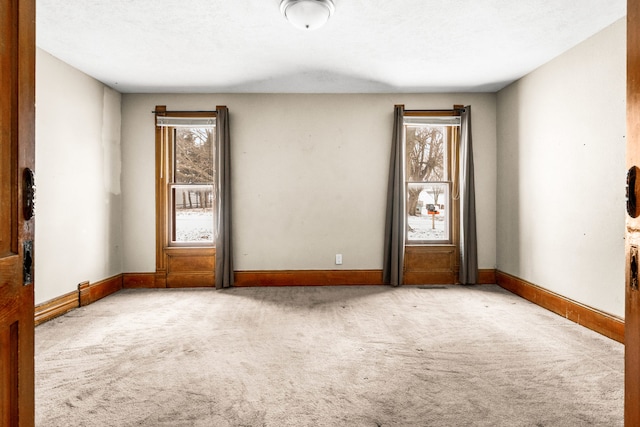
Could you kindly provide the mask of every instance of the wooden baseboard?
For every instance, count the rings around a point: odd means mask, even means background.
[[[405,280],[405,285],[419,285],[442,284],[459,284],[457,273],[445,272],[405,272],[404,278]],[[480,269],[478,272],[477,280],[476,284],[480,285],[487,284],[496,284],[496,269]]]
[[[88,281],[80,283],[77,290],[37,305],[34,307],[35,325],[41,324],[56,317],[60,316],[78,307],[85,306],[114,293],[122,289],[123,279],[123,275],[119,274],[92,284]]]
[[[496,284],[497,281],[496,276],[496,270],[494,269],[480,269],[478,271],[477,284]]]
[[[403,285],[437,285],[456,284],[458,281],[458,274],[455,272],[446,272],[410,271],[405,271],[403,278]]]
[[[624,320],[614,316],[584,305],[509,274],[497,270],[496,274],[497,284],[503,288],[532,302],[583,326],[621,343],[624,343]]]
[[[35,323],[36,326],[68,312],[78,307],[79,305],[79,299],[78,292],[74,291],[40,304],[36,305],[34,309]]]
[[[127,289],[144,288],[163,288],[167,286],[159,280],[156,273],[123,273],[123,288]]]
[[[325,286],[348,285],[382,285],[382,270],[275,270],[273,271],[236,271],[234,274],[234,286],[239,287],[262,286]]]
[[[152,273],[124,273],[92,284],[87,281],[78,285],[78,291],[71,292],[41,304],[36,305],[34,311],[36,325],[40,324],[66,313],[80,306],[85,306],[122,289],[143,288],[163,288],[167,286],[164,274]],[[382,285],[382,270],[289,270],[277,271],[241,271],[235,272],[235,286],[239,287],[262,286],[327,286],[350,285]],[[492,269],[479,270],[478,284],[491,284],[496,283],[496,271]],[[440,284],[455,283],[447,278],[448,282],[436,281],[421,284]]]
[[[91,284],[87,281],[79,284],[78,287],[80,306],[85,306],[114,293],[122,289],[123,287],[123,279],[122,274],[119,274],[110,278]]]
[[[382,270],[273,270],[271,271],[238,271],[234,273],[235,286],[239,287],[262,286],[326,286],[349,285],[382,285]],[[422,284],[453,284],[457,283],[457,277],[447,272],[442,273],[437,272],[433,273],[423,273],[417,278],[414,273],[405,273],[406,285]],[[479,271],[478,278],[478,284],[496,284],[496,269],[484,269]]]

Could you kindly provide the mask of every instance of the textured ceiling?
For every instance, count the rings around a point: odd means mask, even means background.
[[[37,0],[37,46],[122,93],[142,92],[315,93],[348,93],[496,91],[562,53],[626,15],[626,0],[335,0],[336,11],[327,24],[319,30],[305,32],[291,26],[280,13],[278,0]]]

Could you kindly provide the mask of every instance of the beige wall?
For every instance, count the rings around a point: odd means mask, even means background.
[[[233,181],[235,266],[237,270],[335,269],[381,269],[385,201],[394,104],[404,103],[408,109],[450,108],[455,104],[472,104],[478,210],[479,262],[480,268],[495,268],[496,146],[495,94],[357,95],[213,94],[208,95],[160,94],[124,94],[122,109],[124,270],[128,272],[149,272],[155,270],[154,127],[152,111],[156,105],[166,105],[169,110],[191,110],[214,109],[216,105],[227,105],[230,111]],[[335,253],[343,253],[343,266],[334,264]]]
[[[120,146],[120,94],[39,49],[36,58],[36,208],[35,287],[36,303],[43,302],[75,290],[80,282],[101,280],[122,272],[121,199],[120,170],[121,163]]]
[[[626,56],[625,18],[621,20],[498,93],[497,102],[498,131],[497,238],[497,268],[584,304],[618,316],[624,317],[624,221]]]
[[[36,304],[75,290],[79,282],[101,280],[122,272],[149,272],[155,269],[153,107],[164,103],[171,109],[210,109],[221,103],[230,107],[233,144],[235,248],[237,270],[318,269],[381,269],[384,209],[393,104],[404,103],[409,108],[448,108],[457,103],[473,105],[481,268],[495,267],[495,178],[496,151],[495,94],[371,95],[122,95],[44,52],[37,50],[36,139],[37,206],[36,225]],[[334,266],[335,252],[345,255],[342,267]],[[122,147],[120,141],[122,119]]]

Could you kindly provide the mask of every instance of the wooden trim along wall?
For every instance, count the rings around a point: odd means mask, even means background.
[[[153,273],[123,273],[92,284],[88,281],[80,283],[77,290],[66,294],[35,306],[34,313],[36,326],[79,307],[88,305],[122,289],[147,288],[167,288],[164,274]],[[326,286],[349,285],[382,285],[382,270],[286,270],[284,271],[235,271],[235,286],[240,287],[263,286]],[[479,270],[479,276],[478,284],[496,284],[496,271],[492,269]]]
[[[87,281],[78,285],[79,295],[79,302],[80,306],[86,306],[120,290],[123,288],[122,274],[119,274],[110,278],[91,284]]]
[[[142,288],[166,288],[166,274],[162,273],[123,273],[123,288],[127,289]]]
[[[517,295],[583,326],[621,343],[624,343],[624,334],[625,324],[624,320],[590,307],[584,305],[509,274],[497,270],[496,275],[496,281],[499,286]]]
[[[35,324],[36,326],[47,321],[64,314],[78,307],[79,305],[79,298],[78,291],[74,291],[35,306]]]
[[[479,270],[478,271],[478,277],[477,284],[495,284],[497,283],[496,276],[496,270],[494,269],[481,269]]]
[[[77,290],[37,305],[34,307],[35,325],[38,325],[54,318],[62,315],[78,307],[85,306],[116,292],[123,288],[123,275],[119,274],[92,284],[88,281],[80,283]]]
[[[491,269],[481,269],[478,273],[478,284],[496,284],[509,291],[557,314],[619,342],[624,343],[625,324],[624,320],[581,304],[504,272]],[[83,282],[78,285],[78,291],[71,292],[35,306],[35,324],[38,325],[68,312],[78,307],[85,306],[123,289],[142,288],[166,288],[164,276],[156,273],[123,273],[95,283]],[[235,271],[235,287],[272,286],[327,286],[350,285],[382,285],[382,270],[281,270],[276,271]],[[437,284],[455,284],[454,278],[449,278],[449,282],[440,282]]]
[[[234,286],[239,287],[266,286],[325,286],[348,285],[382,285],[382,270],[283,270],[281,271],[236,271],[234,274]]]
[[[513,293],[570,320],[619,342],[624,343],[625,324],[624,320],[584,305],[574,301],[504,272],[491,269],[481,269],[478,273],[478,284],[496,284]],[[156,273],[124,273],[92,284],[87,281],[79,284],[77,291],[71,292],[35,306],[35,326],[69,312],[78,307],[85,306],[123,289],[142,288],[166,288],[164,276]],[[350,285],[382,285],[382,270],[284,270],[280,271],[235,271],[235,287],[272,286],[327,286]],[[439,284],[455,284],[451,281],[447,283],[440,282]]]
[[[519,296],[583,326],[624,344],[624,320],[579,303],[506,273],[492,269],[483,269],[478,271],[478,285],[495,284]],[[149,288],[166,288],[164,276],[153,273],[123,273],[95,283],[83,282],[78,285],[78,290],[35,306],[35,324],[38,325],[75,309],[95,302],[122,289]],[[382,270],[279,270],[275,271],[235,271],[235,287],[264,286],[327,286],[350,285],[382,285]],[[436,281],[422,284],[448,284]]]
[[[281,271],[236,271],[234,278],[236,287],[265,286],[326,286],[349,285],[382,285],[382,270],[283,270]],[[434,280],[421,281],[411,281],[405,285],[444,284],[456,284],[457,278],[446,272],[442,277],[437,276],[437,271],[434,276],[428,276]],[[495,284],[495,269],[484,269],[479,271],[478,284]],[[423,279],[428,277],[423,275]]]

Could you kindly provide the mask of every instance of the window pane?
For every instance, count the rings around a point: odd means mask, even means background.
[[[450,183],[426,183],[424,184],[408,184],[407,193],[407,240],[410,242],[445,242],[450,240],[449,231],[449,220],[450,216],[449,195]]]
[[[173,185],[171,193],[172,197],[171,203],[173,214],[172,243],[192,243],[213,244],[214,236],[214,208],[215,202],[213,189],[213,185]]]
[[[447,128],[442,126],[406,126],[406,181],[411,182],[442,181],[448,180],[447,167],[447,151],[446,142]]]
[[[214,128],[175,128],[174,183],[209,183],[213,182],[214,171],[213,166]]]

